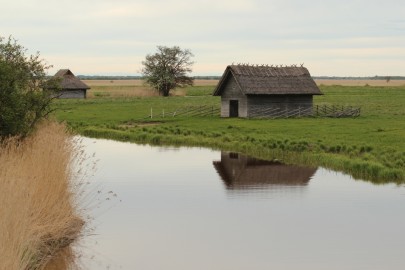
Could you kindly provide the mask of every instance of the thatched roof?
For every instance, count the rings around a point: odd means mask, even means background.
[[[287,66],[283,67],[263,66],[237,65],[229,65],[226,69],[217,86],[212,95],[220,96],[230,76],[234,77],[243,94],[248,95],[284,95],[288,94],[301,95],[322,95],[320,90],[310,75],[309,71],[304,66]]]
[[[228,189],[254,189],[260,187],[264,187],[269,188],[273,186],[306,186],[317,170],[316,168],[282,164],[278,162],[267,161],[256,159],[239,154],[237,158],[231,158],[228,152],[222,152],[221,157],[221,161],[214,161],[213,164],[217,172]]]
[[[61,69],[53,76],[57,77],[61,77],[62,79],[61,84],[61,88],[64,90],[69,90],[86,89],[90,89],[90,87],[84,83],[79,79],[68,69]]]

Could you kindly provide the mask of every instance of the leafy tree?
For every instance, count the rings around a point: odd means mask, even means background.
[[[34,55],[26,56],[26,49],[22,46],[18,44],[16,40],[11,37],[7,39],[0,36],[0,139],[9,136],[19,136],[23,137],[33,130],[37,122],[45,117],[51,112],[50,103],[55,97],[55,92],[60,88],[58,79],[47,79],[46,72],[51,66],[45,64],[43,59],[40,58],[39,51]],[[53,90],[45,90],[43,89],[55,89]]]
[[[182,87],[193,84],[193,78],[187,76],[187,73],[192,71],[193,60],[191,62],[192,52],[186,49],[184,50],[177,46],[171,47],[157,46],[158,52],[154,54],[148,54],[142,63],[143,67],[141,71],[147,84],[148,84],[158,91],[160,95],[169,96],[169,91],[177,87]]]

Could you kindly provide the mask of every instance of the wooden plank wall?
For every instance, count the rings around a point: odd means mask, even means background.
[[[61,95],[58,97],[62,99],[66,99],[73,98],[82,99],[86,98],[86,90],[82,89],[83,90],[65,90],[61,91]]]
[[[233,76],[229,76],[228,81],[227,80],[225,89],[223,91],[221,98],[221,117],[229,117],[229,108],[230,100],[238,100],[239,102],[239,117],[246,117],[248,116],[247,111],[247,98],[241,91]]]
[[[254,112],[263,109],[275,109],[291,111],[299,109],[299,108],[304,110],[310,108],[312,108],[313,104],[313,100],[312,95],[275,95],[269,96],[261,95],[263,96],[258,96],[252,95],[254,96],[248,96],[248,117],[255,117]]]

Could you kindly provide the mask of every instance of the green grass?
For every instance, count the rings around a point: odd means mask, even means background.
[[[282,160],[287,163],[318,165],[348,173],[356,177],[380,183],[388,182],[405,183],[405,87],[376,87],[322,86],[321,89],[325,95],[314,97],[315,104],[335,104],[349,106],[361,106],[361,117],[340,119],[326,118],[312,118],[267,120],[225,119],[218,117],[168,117],[166,113],[185,106],[210,105],[219,107],[220,98],[207,95],[213,87],[205,86],[187,88],[187,97],[174,97],[114,98],[102,96],[86,100],[58,100],[56,104],[56,117],[67,122],[77,132],[87,136],[143,143],[200,146],[243,152],[261,158]],[[156,125],[141,125],[138,120],[149,115],[152,107],[154,116],[165,111],[165,118],[144,119],[144,122],[156,121]]]
[[[185,87],[185,89],[188,97],[189,96],[208,96],[212,95],[212,93],[215,87],[213,86],[187,86],[189,87]]]

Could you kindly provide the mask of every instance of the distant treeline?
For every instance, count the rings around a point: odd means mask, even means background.
[[[140,76],[108,76],[90,75],[92,76],[86,75],[80,75],[76,76],[80,79],[85,80],[140,80],[144,77]],[[197,80],[218,80],[222,77],[220,76],[194,76],[193,78]]]
[[[348,77],[330,76],[313,76],[313,79],[317,79],[334,80],[388,80],[405,80],[405,76],[392,76],[386,75],[388,76],[381,76],[363,77]]]
[[[383,76],[361,77],[349,77],[329,76],[313,76],[313,79],[337,80],[405,80],[405,76]],[[141,80],[143,76],[114,76],[86,75],[78,75],[77,77],[83,80]],[[197,80],[218,80],[222,77],[220,76],[194,76],[193,78]]]

